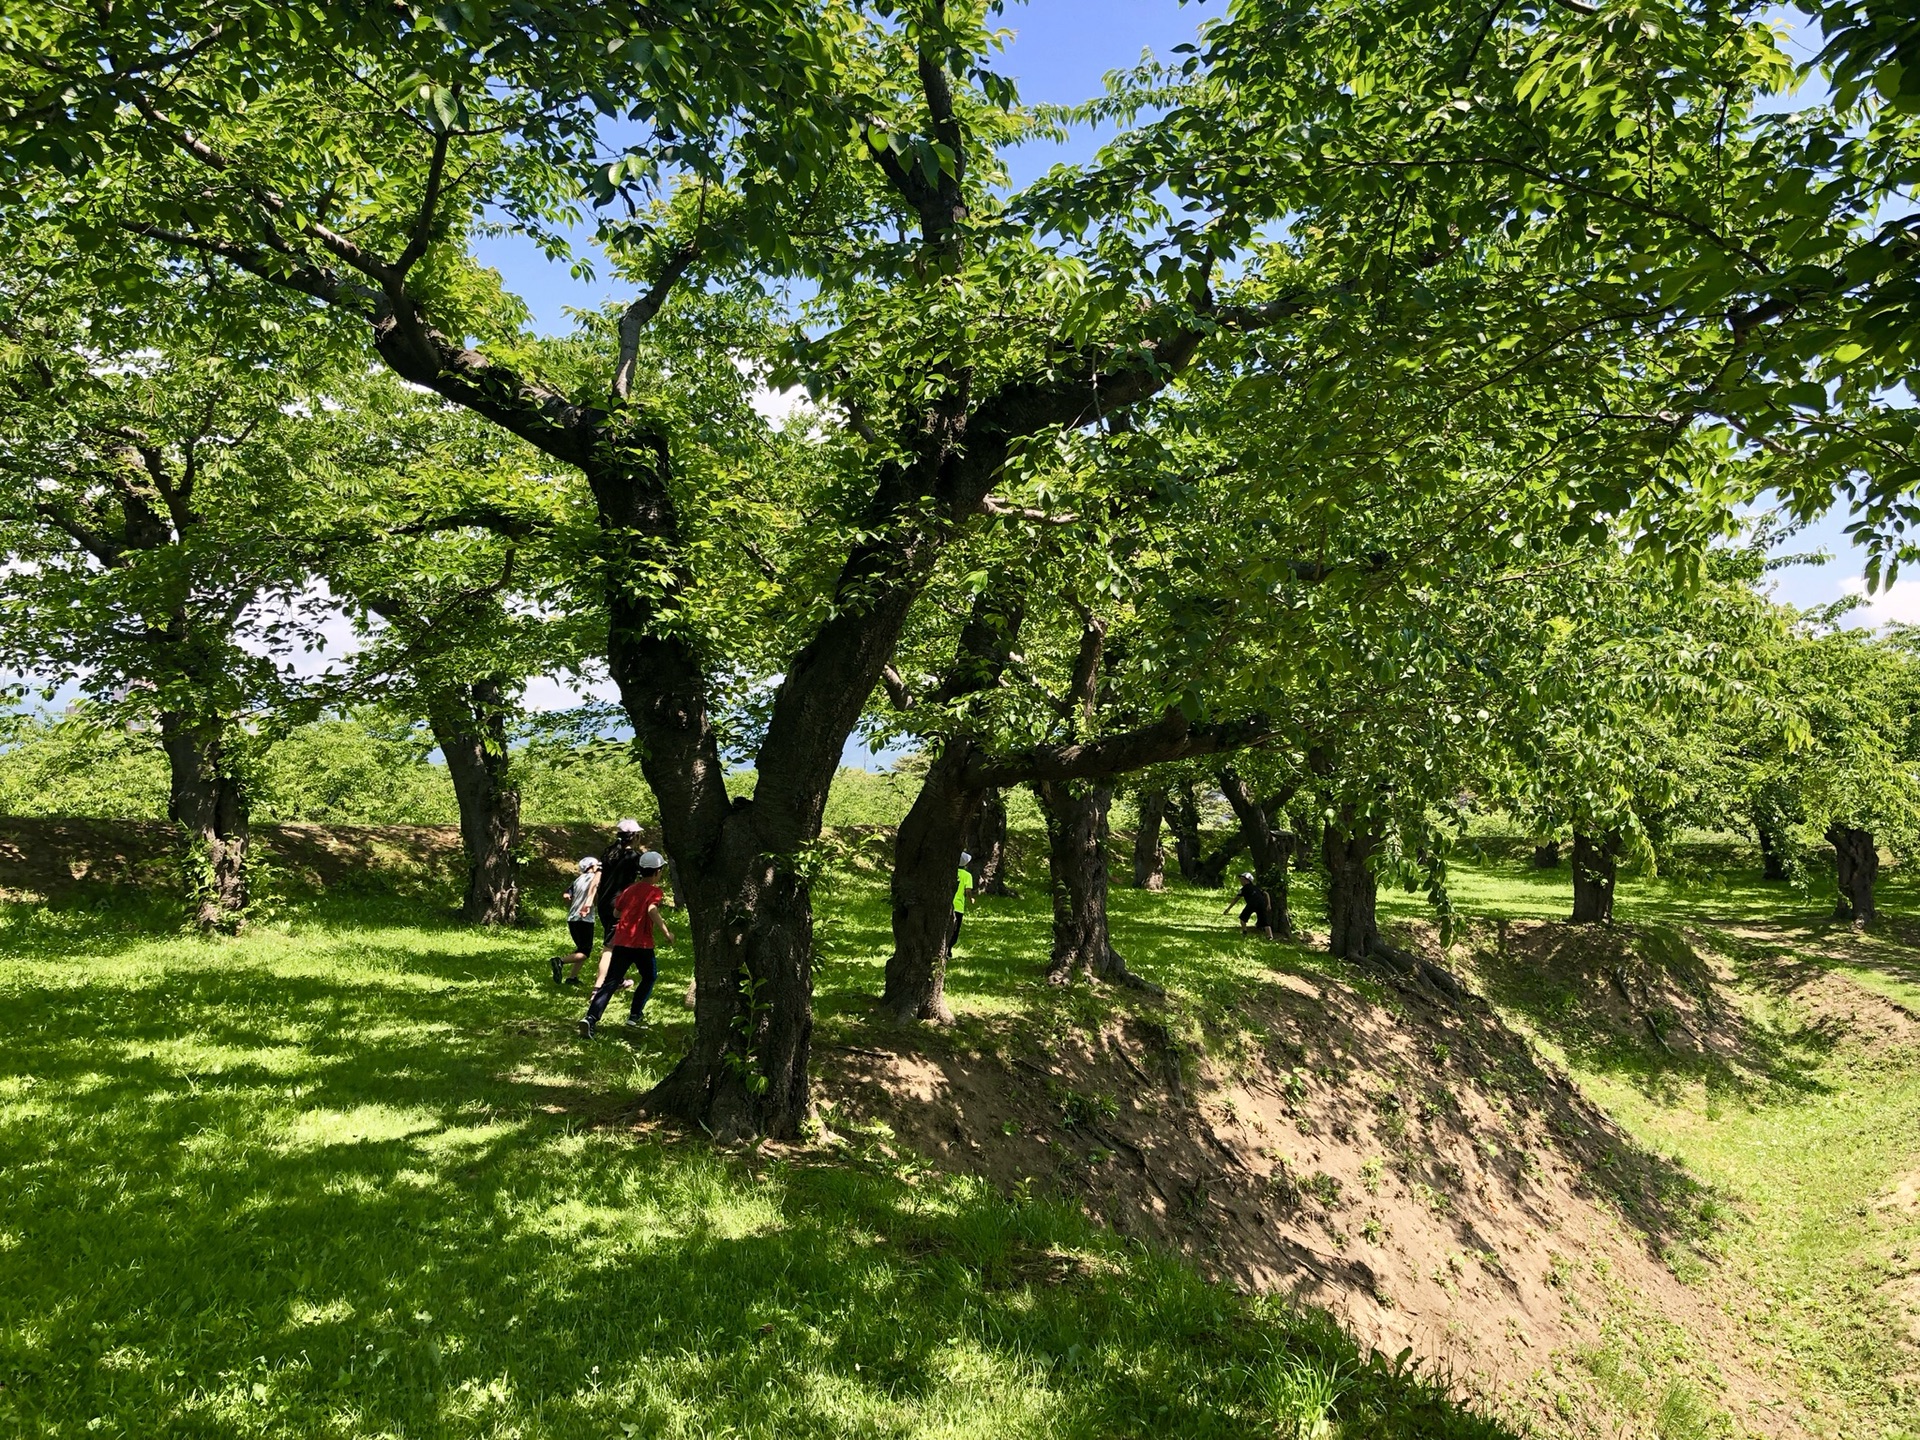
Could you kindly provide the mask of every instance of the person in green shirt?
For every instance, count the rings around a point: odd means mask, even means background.
[[[956,889],[953,901],[954,915],[949,947],[950,954],[960,935],[968,899],[975,889],[974,878],[966,868],[972,858],[971,853],[963,851],[960,857],[960,868],[958,872]]]

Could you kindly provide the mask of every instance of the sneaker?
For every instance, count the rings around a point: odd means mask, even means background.
[[[562,983],[562,972],[563,966],[561,958],[554,957],[550,959],[550,965],[553,984],[558,985]]]
[[[590,1040],[594,1038],[595,1028],[593,1021],[583,1018],[578,1025],[578,1033],[581,1038]]]
[[[580,977],[576,975],[567,978],[561,982],[565,985],[574,986],[578,986],[582,984]]]
[[[632,1031],[636,1031],[644,1028],[645,1022],[643,1018],[630,1015],[624,1021],[625,1028]]]

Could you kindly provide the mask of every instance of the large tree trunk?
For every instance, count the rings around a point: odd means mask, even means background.
[[[1786,881],[1789,877],[1785,864],[1786,854],[1786,840],[1784,835],[1765,822],[1755,821],[1755,827],[1758,845],[1763,865],[1763,881]]]
[[[1004,796],[999,789],[989,789],[983,793],[963,836],[962,848],[972,855],[976,895],[1019,898],[1008,882],[1008,820]]]
[[[161,737],[170,770],[169,818],[182,833],[184,890],[197,924],[206,929],[238,927],[247,901],[246,862],[250,836],[250,820],[245,787],[227,745],[224,726],[219,720],[195,724],[179,714],[163,714],[160,721]]]
[[[1296,841],[1294,835],[1274,825],[1272,818],[1290,797],[1277,796],[1264,803],[1257,800],[1238,773],[1228,768],[1219,775],[1222,790],[1240,823],[1241,833],[1252,858],[1256,883],[1268,891],[1274,902],[1275,937],[1290,940],[1296,935],[1291,921],[1289,895],[1289,865]]]
[[[1153,787],[1140,792],[1137,798],[1138,818],[1133,847],[1133,888],[1155,891],[1163,890],[1165,881],[1164,871],[1165,853],[1161,838],[1168,800],[1166,787]]]
[[[1330,954],[1354,961],[1366,960],[1379,944],[1377,917],[1377,882],[1370,865],[1380,837],[1359,827],[1350,816],[1338,825],[1330,821],[1323,830],[1322,853],[1326,867]]]
[[[469,875],[462,911],[468,922],[485,925],[512,925],[519,917],[519,895],[514,856],[520,840],[520,795],[510,777],[505,697],[498,677],[489,677],[432,698],[427,717],[446,761],[456,796]]]
[[[1877,917],[1874,890],[1879,864],[1876,844],[1871,831],[1836,823],[1827,830],[1827,838],[1834,848],[1836,864],[1837,896],[1834,918],[1861,928],[1871,924]]]
[[[1157,990],[1133,974],[1111,944],[1107,908],[1109,881],[1107,850],[1111,786],[1103,782],[1039,782],[1033,787],[1045,817],[1048,837],[1053,916],[1053,946],[1047,974],[1057,983],[1068,983],[1078,975]]]
[[[1573,907],[1571,919],[1575,923],[1613,923],[1614,897],[1620,841],[1618,831],[1596,836],[1576,830],[1574,834],[1571,866],[1573,885]]]
[[[947,1025],[954,1019],[944,999],[944,983],[952,933],[953,902],[965,829],[981,805],[982,792],[965,787],[961,778],[972,747],[964,741],[949,741],[929,767],[919,793],[897,832],[891,889],[894,948],[886,966],[883,1005],[898,1021],[928,1020]]]
[[[837,583],[834,611],[786,667],[756,759],[759,780],[753,797],[730,802],[699,659],[632,576],[653,573],[646,537],[672,532],[667,487],[634,485],[620,474],[590,474],[600,506],[608,600],[610,667],[635,730],[645,776],[660,805],[663,837],[676,862],[694,954],[695,1029],[688,1053],[647,1096],[648,1107],[702,1126],[719,1139],[796,1137],[810,1116],[812,915],[805,866],[821,828],[827,796],[845,743],[896,644],[907,613],[939,549],[933,543],[904,548],[877,511],[868,528],[875,538],[853,548]],[[988,476],[954,501],[957,508],[975,506]]]

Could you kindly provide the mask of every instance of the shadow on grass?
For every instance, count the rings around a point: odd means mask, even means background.
[[[1314,1418],[1302,1377],[1331,1376],[1352,1435],[1498,1435],[1421,1379],[1360,1356],[1337,1330],[1203,1283],[1181,1266],[1101,1234],[1064,1207],[1009,1204],[979,1184],[893,1170],[879,1161],[733,1156],[625,1128],[632,1096],[678,1052],[682,1019],[668,1011],[637,1047],[564,1039],[579,994],[545,995],[526,964],[529,945],[388,929],[362,916],[348,928],[140,955],[132,941],[96,961],[86,989],[22,956],[0,995],[0,1169],[0,1411],[22,1434],[91,1422],[104,1434],[663,1434],[836,1435],[946,1428],[957,1434],[1235,1436]]]

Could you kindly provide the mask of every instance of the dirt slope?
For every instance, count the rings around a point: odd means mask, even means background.
[[[940,1165],[980,1174],[1006,1187],[1043,1184],[1075,1197],[1116,1229],[1176,1246],[1218,1277],[1327,1308],[1379,1351],[1411,1351],[1449,1371],[1461,1391],[1560,1434],[1571,1430],[1567,1392],[1593,1391],[1594,1354],[1617,1342],[1620,1316],[1682,1357],[1708,1402],[1753,1434],[1801,1434],[1745,1362],[1719,1311],[1666,1264],[1700,1231],[1699,1188],[1669,1161],[1641,1152],[1480,1000],[1462,1006],[1364,974],[1332,975],[1300,952],[1275,949],[1284,968],[1231,1019],[1209,1026],[1165,1003],[1114,994],[1101,1006],[1064,996],[1051,1012],[952,1037],[910,1030],[819,1066],[838,1127],[880,1133]],[[1674,1043],[1714,1043],[1714,1017],[1729,1015],[1706,983],[1693,1001],[1646,989]],[[1634,986],[1655,984],[1620,956],[1593,962],[1622,973],[1588,990],[1620,1003],[1610,1023],[1626,1043],[1639,1020]]]

